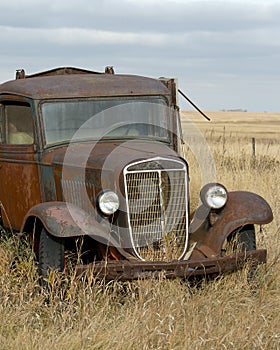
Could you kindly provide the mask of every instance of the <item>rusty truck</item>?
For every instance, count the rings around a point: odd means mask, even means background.
[[[200,206],[190,214],[189,165],[182,152],[182,136],[178,98],[178,88],[176,79],[154,78],[132,75],[115,74],[112,67],[107,67],[103,73],[72,67],[62,67],[27,75],[23,69],[16,71],[16,79],[0,84],[0,189],[1,225],[19,234],[30,238],[41,278],[46,279],[51,269],[64,272],[71,257],[78,256],[74,264],[77,275],[90,273],[100,278],[124,280],[130,280],[163,274],[167,278],[188,278],[192,276],[211,276],[240,269],[250,261],[258,265],[266,261],[266,249],[257,249],[255,226],[270,223],[273,218],[272,211],[266,200],[254,193],[243,191],[228,191],[221,183],[213,182],[203,184],[200,194]],[[233,242],[233,248],[229,254],[224,247]]]

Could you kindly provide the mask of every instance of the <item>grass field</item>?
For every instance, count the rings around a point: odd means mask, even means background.
[[[262,349],[273,350],[280,349],[280,183],[280,144],[279,135],[280,113],[271,114],[267,113],[209,112],[212,122],[206,122],[195,112],[182,112],[183,131],[186,139],[186,154],[190,164],[192,207],[196,206],[200,186],[203,180],[199,170],[201,155],[188,149],[188,145],[197,137],[190,132],[191,121],[196,125],[192,128],[200,130],[216,166],[215,174],[216,180],[226,185],[229,190],[246,190],[253,191],[265,197],[272,207],[275,219],[271,224],[264,226],[261,230],[257,228],[258,246],[268,248],[268,264],[258,270],[258,286],[252,286],[247,279],[247,269],[238,272],[198,286],[190,286],[179,281],[153,280],[137,281],[133,283],[90,284],[73,280],[71,276],[54,279],[52,291],[48,296],[39,288],[35,265],[31,254],[8,235],[2,234],[0,249],[0,350],[26,349],[112,349],[116,350],[129,349]],[[252,148],[252,138],[255,138],[255,154]]]
[[[182,111],[182,118],[183,122],[188,119],[196,123],[204,132],[206,131],[213,130],[217,134],[223,135],[225,129],[227,135],[231,135],[242,136],[246,138],[254,137],[260,139],[264,139],[279,140],[280,124],[280,113],[262,112],[241,112],[237,111],[227,112],[221,111],[211,112],[206,112],[206,114],[211,120],[210,122],[206,121],[197,111]]]

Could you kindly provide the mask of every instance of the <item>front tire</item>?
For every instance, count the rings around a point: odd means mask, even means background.
[[[65,251],[64,244],[64,240],[60,238],[55,237],[50,234],[43,228],[41,232],[40,238],[39,249],[39,273],[42,286],[47,284],[46,280],[49,275],[51,270],[54,270],[58,272],[64,272],[64,264],[65,256],[64,249]]]
[[[233,252],[244,252],[257,249],[256,240],[256,236],[255,232],[254,225],[246,225],[233,233],[228,239],[231,238],[233,248]],[[258,271],[257,265],[253,262],[248,266],[247,275],[247,280],[252,289],[255,290],[259,288],[259,284]]]
[[[252,250],[256,250],[256,237],[255,230],[253,225],[247,225],[243,227],[234,232],[229,238],[229,240],[233,245],[235,250],[239,252],[243,252]]]

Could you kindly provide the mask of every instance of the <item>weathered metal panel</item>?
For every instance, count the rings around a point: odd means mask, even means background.
[[[234,271],[242,268],[247,263],[254,265],[261,264],[266,262],[266,250],[256,250],[254,251],[248,251],[245,253],[240,253],[224,257],[195,260],[167,262],[158,262],[122,261],[111,261],[97,262],[86,266],[84,265],[80,265],[76,267],[77,276],[85,275],[94,276],[108,280],[116,279],[122,281],[139,279],[143,278],[160,276],[171,279],[180,277],[181,278],[202,277],[214,275],[214,276]]]
[[[211,226],[207,217],[205,221],[205,217],[208,209],[202,206],[198,209],[192,222],[190,230],[194,227],[197,226],[202,217],[203,219],[200,223],[200,227],[190,235],[191,242],[199,242],[200,246],[209,247],[208,251],[211,252],[211,256],[219,256],[224,242],[229,234],[235,230],[249,224],[256,224],[260,225],[270,223],[273,219],[273,214],[271,209],[267,202],[260,196],[254,193],[243,191],[237,191],[228,193],[228,201],[225,207],[216,213],[217,217],[216,222]]]
[[[74,75],[37,77],[30,79],[21,79],[4,83],[0,85],[0,93],[21,95],[35,99],[53,99],[68,98],[91,97],[137,96],[160,95],[170,96],[170,92],[166,86],[159,80],[137,76],[102,74],[98,75],[88,74],[72,74]]]
[[[54,171],[54,167],[49,165],[39,165],[40,178],[40,182],[43,202],[55,201],[57,200],[57,196],[55,182]]]
[[[37,163],[34,159],[34,150],[33,146],[3,145],[0,144],[0,197],[4,210],[3,221],[5,226],[11,227],[17,230],[20,228],[24,217],[29,208],[36,204],[41,202],[40,184],[39,180]]]
[[[48,232],[55,236],[62,237],[69,237],[78,236],[86,234],[99,239],[99,241],[110,241],[109,238],[110,225],[108,221],[105,221],[101,223],[96,221],[93,215],[90,215],[82,209],[70,203],[60,202],[44,202],[36,205],[29,210],[25,217],[21,229],[22,233],[24,230],[25,224],[29,217],[38,218],[42,223]]]

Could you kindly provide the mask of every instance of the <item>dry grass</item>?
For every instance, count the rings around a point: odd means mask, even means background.
[[[0,249],[0,348],[4,349],[111,349],[248,349],[280,349],[280,299],[279,295],[280,285],[280,244],[280,191],[279,136],[265,133],[253,136],[251,130],[245,131],[243,121],[247,126],[246,113],[236,129],[234,120],[228,120],[224,127],[220,119],[209,124],[200,121],[200,126],[211,148],[217,167],[216,174],[217,180],[223,183],[230,189],[247,189],[263,195],[270,203],[274,211],[275,219],[273,223],[265,226],[258,236],[258,244],[268,249],[269,260],[267,266],[259,269],[259,287],[253,290],[247,281],[246,269],[237,273],[206,283],[199,287],[178,281],[154,280],[137,281],[133,283],[89,284],[85,282],[72,280],[71,276],[58,278],[54,283],[53,288],[48,297],[39,287],[33,257],[23,243],[19,245],[12,237],[2,234]],[[191,167],[192,197],[196,199],[200,184],[200,174]],[[254,136],[257,140],[256,157],[252,157],[250,140]],[[189,150],[187,154],[191,162],[195,164],[195,159]],[[187,123],[184,123],[184,133],[188,136]],[[258,125],[253,124],[254,129],[262,130]]]

